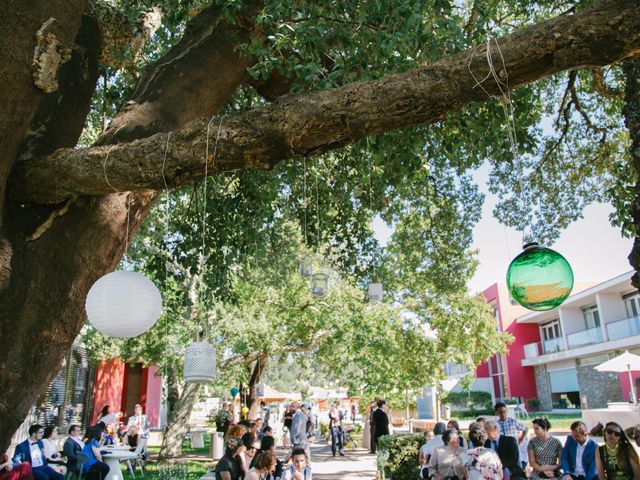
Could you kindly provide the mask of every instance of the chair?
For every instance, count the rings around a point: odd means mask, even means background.
[[[145,461],[144,457],[146,452],[147,439],[140,439],[138,444],[134,452],[136,455],[136,457],[132,459],[126,461],[128,470],[134,479],[135,477],[135,467],[139,466],[141,475],[144,479],[145,467]]]
[[[82,478],[84,465],[88,462],[89,458],[87,454],[81,453],[76,454],[76,466],[72,469],[70,468],[66,475],[67,480],[81,480]]]
[[[517,404],[515,408],[514,413],[516,418],[529,418],[528,413],[524,405],[525,404]]]

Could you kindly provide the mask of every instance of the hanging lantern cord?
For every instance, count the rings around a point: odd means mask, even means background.
[[[161,172],[165,191],[165,235],[167,239],[169,235],[170,203],[170,198],[169,189],[165,173],[166,162],[169,146],[169,144],[172,132],[169,132],[167,136]],[[165,379],[168,378],[169,352],[170,348],[169,341],[169,328],[168,315],[165,315],[165,339],[166,343],[165,354]],[[167,284],[168,276],[168,270],[165,266],[165,285]],[[167,257],[169,257],[169,250],[167,247]]]
[[[494,97],[482,85],[487,79],[492,78],[497,86],[501,96],[501,102],[506,121],[507,134],[518,177],[517,181],[519,190],[518,195],[519,201],[522,209],[526,211],[527,203],[525,195],[523,178],[524,174],[524,167],[518,151],[518,144],[515,120],[515,108],[510,95],[508,75],[505,60],[497,40],[490,37],[487,39],[486,52],[486,58],[489,72],[483,79],[479,80],[474,74],[471,68],[471,64],[475,56],[475,50],[470,59],[468,65],[468,69],[472,77],[476,82],[476,86],[480,87],[490,98]],[[500,60],[502,71],[504,74],[504,81],[501,80],[494,67],[493,56],[491,52],[491,43],[492,39],[495,44]],[[526,233],[530,222],[525,222],[522,228],[523,244],[532,241]]]

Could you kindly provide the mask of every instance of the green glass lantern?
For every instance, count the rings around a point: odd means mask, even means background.
[[[506,279],[508,288],[512,296],[519,304],[528,309],[536,311],[550,310],[561,305],[570,294],[573,286],[574,279],[572,270],[567,260],[559,253],[551,249],[539,246],[536,242],[524,245],[524,250],[513,260],[509,266]]]

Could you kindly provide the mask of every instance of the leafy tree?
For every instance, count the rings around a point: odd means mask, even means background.
[[[428,288],[391,289],[395,295],[429,311],[440,305],[449,287],[461,284],[470,270],[465,237],[479,200],[463,174],[488,159],[493,165],[493,188],[503,196],[502,219],[510,225],[532,225],[531,233],[547,238],[580,213],[580,207],[596,198],[612,198],[619,211],[615,221],[635,236],[632,198],[637,192],[634,162],[625,157],[619,98],[597,97],[620,88],[629,75],[615,66],[607,71],[561,73],[611,65],[638,55],[638,3],[631,0],[568,3],[545,0],[527,3],[499,0],[471,4],[438,0],[345,0],[328,4],[306,1],[159,1],[163,18],[137,2],[104,3],[82,0],[21,2],[10,0],[0,21],[1,56],[0,87],[4,115],[0,128],[0,326],[0,426],[0,443],[4,446],[39,392],[46,386],[84,322],[84,298],[95,280],[118,265],[128,240],[148,216],[162,189],[184,187],[205,176],[204,159],[215,184],[249,189],[242,195],[251,214],[228,217],[219,235],[229,244],[228,263],[202,276],[222,276],[215,285],[226,300],[236,258],[242,263],[252,238],[242,239],[244,232],[268,232],[268,218],[296,212],[301,225],[311,209],[300,207],[314,197],[318,207],[303,229],[308,245],[328,245],[341,271],[365,277],[394,271],[372,241],[368,222],[374,213],[399,224],[395,257],[406,256]],[[508,140],[502,105],[510,91],[515,136],[517,149]],[[198,263],[195,235],[185,234],[187,264]],[[413,257],[401,244],[428,248],[430,261]],[[537,121],[550,116],[559,119],[553,135],[539,127]],[[307,175],[317,196],[298,195]],[[411,224],[428,230],[402,236]],[[290,194],[287,208],[274,200],[282,194]],[[425,169],[437,180],[423,185]],[[411,192],[420,192],[424,203],[416,204]],[[85,125],[84,148],[76,148]],[[553,85],[565,85],[564,96]]]

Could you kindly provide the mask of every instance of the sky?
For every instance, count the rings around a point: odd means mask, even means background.
[[[631,270],[627,259],[633,240],[622,238],[618,229],[611,226],[608,217],[613,208],[609,205],[597,203],[591,205],[585,209],[583,218],[571,224],[553,245],[545,245],[561,253],[569,262],[573,269],[575,282],[602,282]],[[470,293],[480,292],[497,282],[504,282],[509,263],[522,250],[522,235],[514,229],[504,227],[491,214],[498,198],[489,193],[486,184],[488,169],[483,167],[476,172],[475,177],[485,195],[482,217],[474,229],[474,240],[472,248],[478,250],[479,267],[468,285]],[[393,231],[377,217],[374,221],[374,230],[378,239],[384,246]]]

